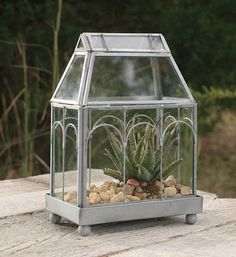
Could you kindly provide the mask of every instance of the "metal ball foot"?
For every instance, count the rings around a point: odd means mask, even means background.
[[[50,219],[51,223],[56,224],[60,223],[61,219],[61,216],[57,215],[53,213],[50,213],[49,217],[49,221]]]
[[[88,225],[82,225],[84,226],[79,226],[78,228],[78,232],[79,232],[81,236],[88,236],[89,235],[91,231],[91,227]]]
[[[186,223],[191,225],[196,223],[197,221],[197,215],[195,214],[190,214],[186,215]]]

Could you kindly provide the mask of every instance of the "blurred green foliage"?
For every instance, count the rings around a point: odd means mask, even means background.
[[[56,80],[62,73],[72,53],[80,32],[158,32],[163,33],[172,51],[174,57],[187,82],[193,90],[195,97],[199,100],[200,124],[200,132],[210,131],[219,117],[219,111],[223,108],[234,108],[236,73],[235,67],[236,53],[235,43],[236,35],[236,25],[235,20],[236,0],[211,0],[207,1],[199,0],[151,0],[147,1],[135,0],[113,0],[107,1],[83,0],[79,1],[73,0],[64,0],[61,14],[59,6],[62,1],[36,0],[1,0],[0,5],[0,105],[0,178],[10,177],[41,173],[48,171],[49,155],[49,132],[50,118],[48,101],[56,84]],[[30,173],[24,173],[25,169]]]

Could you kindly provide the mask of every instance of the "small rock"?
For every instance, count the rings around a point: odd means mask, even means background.
[[[143,190],[141,186],[137,186],[135,189],[135,192],[140,193],[144,192],[143,191]]]
[[[158,199],[158,195],[154,195],[153,194],[152,199]]]
[[[89,204],[96,204],[100,203],[101,199],[98,193],[94,192],[91,192],[89,195]]]
[[[180,194],[183,196],[192,194],[192,191],[190,187],[186,186],[182,186],[180,189]]]
[[[124,186],[124,182],[122,180],[120,183],[119,181],[119,186],[122,187]]]
[[[141,185],[142,189],[143,188],[147,187],[147,182],[143,182]]]
[[[110,200],[115,194],[116,193],[112,190],[108,190],[107,193],[109,193],[110,197]]]
[[[121,192],[117,194],[116,194],[112,197],[110,201],[113,202],[120,202],[124,200],[124,194],[125,193]]]
[[[127,199],[131,201],[137,201],[141,200],[139,197],[131,195],[127,195]]]
[[[129,179],[128,181],[127,179],[127,184],[130,185],[132,185],[136,187],[140,185],[140,184],[137,180],[133,179]]]
[[[104,184],[100,186],[99,189],[100,192],[105,192],[109,189],[109,185],[108,184]]]
[[[176,191],[177,192],[175,187],[166,187],[164,190],[164,195],[167,197],[172,197],[176,195]]]
[[[155,185],[154,183],[157,192],[159,192],[163,191],[164,187],[163,183],[159,181],[155,181]]]
[[[76,205],[77,203],[77,198],[74,198],[69,201],[69,202]]]
[[[125,186],[125,193],[129,195],[132,195],[135,189],[135,186],[133,185],[128,185],[130,184],[126,185]]]
[[[142,195],[141,199],[146,199],[147,197],[147,193],[142,193]]]
[[[166,187],[170,187],[176,185],[176,180],[173,175],[168,176],[165,180],[164,183],[164,184]]]
[[[115,194],[117,193],[115,193],[116,191],[116,187],[111,186],[109,189],[109,191]]]
[[[141,193],[135,192],[134,195],[135,196],[141,199],[142,199],[142,200],[147,198],[147,194],[145,193]]]
[[[176,196],[177,197],[181,197],[181,194],[177,193]]]
[[[157,192],[157,190],[154,183],[152,182],[150,183],[148,183],[147,186],[147,191],[151,193],[153,193]]]
[[[99,197],[100,195],[100,199],[104,202],[109,202],[110,200],[110,192],[106,191],[108,192],[100,192]]]
[[[116,187],[115,190],[115,194],[119,194],[118,193],[123,191],[123,188],[121,187]]]
[[[69,202],[73,200],[73,199],[77,197],[77,192],[75,191],[70,191],[72,192],[68,192],[64,197],[64,201]]]
[[[100,191],[100,189],[99,188],[95,186],[95,187],[90,188],[90,192],[92,192],[99,193]]]
[[[175,188],[176,188],[178,193],[180,193],[180,190],[182,186],[183,185],[177,184],[176,183]]]
[[[111,180],[107,180],[109,181],[105,181],[104,184],[105,185],[111,186],[115,186],[116,183]]]

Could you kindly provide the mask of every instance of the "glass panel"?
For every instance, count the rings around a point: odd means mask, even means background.
[[[69,100],[77,100],[78,98],[78,96],[80,84],[82,73],[84,61],[84,56],[76,56],[72,62],[61,84],[59,89],[56,94],[55,98]]]
[[[73,204],[77,204],[77,144],[78,112],[77,110],[62,108],[53,108],[53,124],[52,135],[53,141],[52,164],[52,170],[54,174],[55,180],[54,178],[55,197]],[[63,137],[66,140],[63,144]]]
[[[92,48],[99,49],[105,49],[106,51],[106,46],[108,49],[125,50],[156,50],[163,51],[165,50],[161,40],[160,36],[149,36],[151,37],[136,35],[138,36],[132,35],[133,36],[125,35],[108,35],[104,34],[103,36],[99,35],[92,35],[90,36],[91,40],[91,44]]]
[[[163,57],[159,57],[157,62],[156,63],[157,73],[158,71],[159,77],[158,75],[160,85],[162,92],[163,98],[167,99],[180,98],[188,98],[187,94],[180,79],[171,63],[170,59],[168,58]]]
[[[78,111],[76,110],[70,109],[66,109],[65,116],[66,116],[65,123],[65,163],[64,184],[64,200],[68,202],[73,204],[77,204],[77,148],[78,126]]]
[[[122,127],[122,113],[119,111],[111,111],[95,110],[89,112],[89,129],[90,133],[87,148],[87,168],[88,166],[87,174],[87,199],[88,205],[107,204],[121,202],[124,200],[123,185],[123,158]],[[114,152],[115,149],[116,155]]]
[[[63,153],[62,146],[62,142],[63,136],[62,127],[63,109],[61,108],[53,108],[53,117],[54,115],[52,126],[53,124],[52,131],[52,139],[53,143],[52,154],[52,170],[54,178],[54,194],[56,198],[62,199],[63,197],[63,186],[62,179],[63,181],[62,164]]]
[[[192,108],[183,108],[180,110],[180,114],[181,120],[186,122],[187,123],[181,126],[180,127],[180,159],[181,157],[182,161],[180,164],[180,175],[179,179],[180,189],[180,194],[183,196],[189,195],[193,193],[192,191],[193,181],[193,168],[194,170],[193,164],[194,166],[193,159],[193,150],[194,144],[193,131],[191,130],[192,126]]]
[[[140,57],[118,56],[97,56],[95,60],[89,96],[89,101],[122,101],[126,100],[130,101],[145,100],[176,99],[188,97],[186,92],[181,82],[168,57]]]
[[[193,161],[192,157],[193,149],[193,144],[191,126],[191,114],[185,110],[177,109],[157,109],[137,109],[117,111],[110,111],[94,110],[90,112],[89,117],[90,136],[88,141],[87,164],[88,168],[87,200],[89,205],[104,204],[112,204],[124,202],[129,203],[134,201],[159,199],[174,197],[180,197],[187,196],[192,194],[192,181]]]
[[[163,196],[167,198],[172,197],[179,197],[186,196],[192,194],[192,178],[193,164],[192,160],[193,148],[192,139],[191,122],[190,117],[185,115],[182,109],[165,109],[165,115],[163,125],[164,125],[163,136],[163,175],[162,173],[164,188]]]
[[[134,201],[147,200],[160,199],[162,194],[163,187],[161,185],[160,160],[160,128],[161,124],[160,115],[161,114],[159,109],[136,109],[127,111],[127,123],[126,132],[127,138],[126,161],[126,179],[125,188],[126,198],[128,203]]]
[[[81,38],[77,46],[77,48],[85,49],[84,48],[84,46]]]

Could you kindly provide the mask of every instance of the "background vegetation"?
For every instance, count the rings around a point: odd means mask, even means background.
[[[236,92],[235,88],[236,80],[235,62],[236,58],[236,25],[235,20],[236,0],[211,0],[207,1],[199,0],[151,0],[147,1],[135,0],[112,0],[108,1],[82,0],[59,0],[55,1],[43,0],[1,0],[0,5],[0,151],[0,179],[12,178],[49,172],[49,131],[50,119],[48,102],[60,76],[72,53],[80,32],[161,32],[166,37],[175,59],[187,82],[191,87],[199,105],[199,131],[201,135],[200,141],[199,164],[199,185],[201,189],[215,192],[222,196],[236,196],[236,152],[236,118],[235,114]]]

